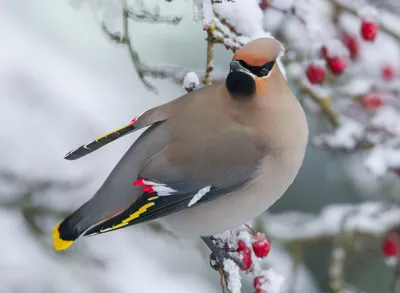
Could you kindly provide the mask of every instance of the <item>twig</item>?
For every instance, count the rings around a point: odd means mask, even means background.
[[[128,16],[131,19],[136,21],[140,21],[150,23],[162,23],[175,25],[179,24],[182,19],[182,17],[176,16],[172,17],[166,16],[161,16],[158,14],[153,14],[147,11],[141,11],[141,13],[136,13],[131,9],[127,10]]]
[[[357,208],[354,208],[346,213],[341,220],[340,229],[334,240],[331,256],[330,270],[329,275],[329,280],[330,278],[329,284],[333,292],[340,292],[344,289],[348,287],[344,279],[344,267],[346,248],[346,231],[345,227],[348,219],[356,212],[357,212]]]
[[[330,0],[330,1],[334,6],[336,8],[340,10],[342,10],[352,14],[357,15],[357,11],[353,8],[346,5],[342,3],[338,0]],[[387,26],[383,24],[380,24],[380,29],[398,40],[400,40],[400,34],[397,32],[396,32]]]
[[[225,293],[225,289],[224,280],[224,278],[226,283],[225,274],[225,273],[221,267],[218,271],[220,275],[220,284],[222,291],[222,293]]]
[[[301,244],[297,243],[293,243],[290,247],[290,255],[292,259],[292,268],[290,278],[288,281],[287,291],[285,292],[291,293],[295,292],[298,274],[298,269],[303,259],[303,247]]]
[[[144,76],[149,76],[155,78],[165,79],[169,79],[178,85],[182,85],[184,79],[187,73],[193,71],[188,69],[180,66],[170,65],[154,66],[154,67],[143,64],[142,63],[140,69]],[[215,81],[222,81],[225,77],[225,73],[212,71],[212,79]],[[200,80],[204,80],[205,74],[204,72],[194,71],[198,75]]]
[[[129,51],[130,58],[140,79],[147,88],[149,90],[155,93],[158,93],[157,89],[153,86],[147,81],[146,81],[144,76],[140,69],[142,63],[141,63],[139,55],[134,49],[131,42],[129,35],[129,13],[127,9],[126,2],[126,0],[123,6],[123,38],[122,38],[127,46]]]
[[[331,107],[330,98],[331,97],[321,97],[319,96],[313,91],[308,87],[304,85],[299,81],[297,83],[298,87],[302,93],[310,96],[314,102],[316,102],[319,106],[324,115],[325,115],[332,126],[337,127],[339,126],[338,116],[336,112],[335,113]]]
[[[203,79],[203,82],[205,86],[207,86],[211,85],[212,81],[211,74],[213,70],[213,59],[214,51],[213,53],[214,38],[213,34],[215,30],[215,26],[214,25],[210,25],[207,30],[207,47],[206,66],[205,75]]]

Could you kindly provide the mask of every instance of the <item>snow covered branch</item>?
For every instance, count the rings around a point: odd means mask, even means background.
[[[42,200],[38,200],[39,197],[43,197],[43,194],[50,192],[70,192],[75,189],[82,187],[87,182],[81,181],[77,181],[73,183],[57,179],[50,179],[30,178],[5,170],[0,170],[0,182],[4,188],[4,186],[14,191],[7,195],[3,194],[0,204],[1,207],[11,210],[17,210],[21,212],[25,223],[32,235],[39,239],[43,238],[47,238],[47,231],[38,223],[45,218],[51,217],[49,218],[57,219],[65,217],[68,215],[69,211],[60,211],[54,208],[50,205],[42,202]]]
[[[346,12],[356,15],[358,14],[357,9],[355,5],[358,5],[354,2],[348,1],[334,0],[330,0],[330,1],[334,6],[336,9],[345,11]],[[380,29],[394,38],[400,40],[400,31],[396,31],[392,25],[384,22],[380,24]]]
[[[388,265],[395,266],[394,273],[394,284],[399,280],[398,267],[400,256],[400,207],[378,202],[365,202],[358,205],[350,204],[336,204],[325,207],[318,215],[296,212],[288,212],[276,215],[266,214],[259,219],[256,224],[258,230],[264,232],[276,243],[281,243],[291,249],[295,257],[299,258],[303,250],[313,245],[327,244],[331,246],[331,260],[328,272],[329,282],[332,292],[359,292],[345,282],[344,269],[345,261],[350,257],[346,253],[368,253],[372,252],[380,254]],[[294,259],[293,264],[298,263]]]

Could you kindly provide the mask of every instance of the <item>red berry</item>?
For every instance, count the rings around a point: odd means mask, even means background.
[[[392,80],[395,76],[396,75],[395,71],[393,67],[389,65],[386,65],[382,68],[381,73],[383,78],[388,81]]]
[[[327,57],[326,59],[328,66],[332,73],[336,74],[337,75],[341,74],[347,67],[348,63],[346,59],[342,57]]]
[[[251,257],[252,253],[251,249],[244,240],[238,240],[237,247],[236,251],[238,252],[241,259],[245,266],[244,268],[240,268],[244,271],[245,271],[249,270],[252,265],[252,259]]]
[[[268,2],[268,0],[260,0],[259,5],[260,9],[263,11],[264,11],[269,7]]]
[[[382,245],[382,251],[385,257],[397,256],[399,253],[399,246],[400,244],[398,235],[394,234],[390,234],[385,240]]]
[[[372,92],[365,94],[361,99],[361,103],[363,104],[365,108],[370,109],[375,109],[383,105],[384,103],[381,93],[377,92]]]
[[[350,55],[353,60],[357,58],[359,54],[359,47],[360,49],[359,43],[357,39],[354,35],[346,34],[344,34],[342,38],[342,40],[343,44],[347,47],[350,53]]]
[[[265,281],[265,276],[261,275],[256,277],[255,276],[253,283],[254,288],[256,289],[260,289],[260,288],[263,284]]]
[[[364,40],[367,41],[373,41],[376,39],[377,33],[379,29],[379,26],[374,22],[363,20],[361,26],[361,34]]]
[[[241,268],[241,270],[246,271],[250,269],[252,265],[251,251],[249,247],[248,249],[238,251],[240,257],[242,261],[245,266],[244,268]]]
[[[246,243],[246,242],[242,240],[238,240],[236,252],[237,250],[237,252],[245,250],[250,249]]]
[[[257,233],[257,234],[253,240],[252,245],[254,252],[256,256],[262,258],[268,255],[270,250],[270,241],[265,235],[261,233]]]
[[[322,66],[318,64],[309,64],[306,70],[306,74],[309,81],[313,84],[319,84],[323,82],[325,78],[325,68]]]

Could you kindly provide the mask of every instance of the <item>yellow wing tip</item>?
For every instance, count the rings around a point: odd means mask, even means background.
[[[58,230],[61,223],[60,223],[56,225],[52,233],[52,237],[54,238],[54,242],[53,245],[56,250],[61,251],[59,250],[64,250],[66,249],[73,244],[74,241],[68,240],[64,240],[60,238],[60,234]]]

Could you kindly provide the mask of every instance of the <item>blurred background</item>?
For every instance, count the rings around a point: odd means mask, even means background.
[[[182,72],[173,72],[164,79],[145,78],[158,92],[150,91],[138,76],[126,46],[110,41],[101,24],[107,24],[108,31],[118,32],[121,28],[120,2],[116,1],[18,0],[1,0],[0,5],[0,138],[0,229],[2,233],[0,244],[0,292],[83,292],[113,293],[126,292],[220,292],[219,277],[208,265],[209,252],[200,241],[174,238],[157,224],[141,225],[79,241],[67,251],[57,252],[52,248],[51,231],[55,224],[90,198],[140,132],[132,134],[81,160],[67,161],[63,159],[65,153],[77,146],[122,125],[149,108],[178,97],[187,91],[170,76],[182,76]],[[326,88],[319,88],[300,78],[307,61],[321,43],[316,41],[316,35],[326,34],[326,38],[335,38],[338,27],[357,35],[357,41],[361,43],[359,16],[334,5],[329,1],[296,0],[309,6],[295,7],[302,17],[315,15],[314,22],[320,20],[319,31],[299,28],[298,16],[292,9],[295,1],[270,2],[271,9],[264,1],[236,0],[238,6],[251,8],[232,10],[247,12],[232,20],[238,22],[238,33],[253,38],[257,35],[239,30],[244,27],[250,27],[259,16],[261,31],[270,32],[287,46],[287,56],[283,61],[291,87],[308,110],[311,138],[324,133],[335,133],[319,103],[308,98],[317,95],[339,97],[332,107],[339,116],[343,113],[351,117],[360,116],[360,123],[366,124],[364,108],[352,108],[342,92],[326,91],[347,86],[343,81],[328,75]],[[254,222],[269,236],[268,221],[282,221],[276,216],[288,211],[294,211],[296,216],[289,224],[293,226],[304,220],[301,216],[318,217],[323,209],[334,204],[357,206],[364,201],[378,201],[396,207],[400,193],[398,176],[393,172],[378,176],[364,167],[365,150],[354,147],[350,150],[315,147],[310,138],[306,159],[299,175],[286,194],[262,217]],[[203,30],[201,3],[181,0],[154,0],[134,3],[140,10],[165,16],[183,18],[176,24],[135,20],[130,22],[129,37],[143,64],[151,65],[155,72],[165,64],[177,65],[185,69],[204,73],[206,61],[207,32]],[[271,228],[272,249],[264,264],[288,278],[293,275],[294,262],[298,265],[295,287],[282,290],[305,293],[341,291],[332,287],[332,248],[336,238],[332,237],[325,241],[303,241],[300,262],[293,251],[297,246]],[[351,87],[357,99],[373,85],[382,89],[390,88],[392,96],[396,95],[397,84],[381,81],[380,68],[388,62],[396,71],[400,64],[399,37],[381,30],[376,41],[359,47],[360,56],[344,80],[356,82]],[[369,293],[391,292],[394,268],[385,264],[380,245],[389,231],[400,225],[390,221],[380,232],[363,239],[373,246],[372,252],[363,250],[350,254],[344,267],[347,282]],[[384,24],[397,30],[400,26],[399,6],[396,1],[374,1],[378,9],[392,12]],[[213,59],[216,74],[226,74],[232,51],[216,44]],[[250,278],[245,276],[243,292],[253,292]],[[387,100],[396,107],[395,97]],[[255,6],[260,11],[252,15]]]

